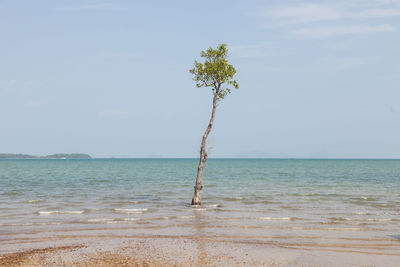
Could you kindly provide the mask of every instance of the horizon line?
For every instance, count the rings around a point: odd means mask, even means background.
[[[365,157],[366,158],[360,157],[349,158],[343,157],[289,157],[211,157],[207,159],[255,159],[278,160],[400,160],[400,158],[395,158],[383,157],[381,158]],[[0,158],[0,160],[13,160],[17,159],[28,160],[80,160],[103,159],[196,159],[196,160],[200,158],[196,157],[92,157],[88,159],[84,158],[80,159],[79,158],[75,159],[68,159],[46,158]]]

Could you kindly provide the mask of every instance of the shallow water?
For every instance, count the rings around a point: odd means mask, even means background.
[[[91,160],[0,160],[0,235],[1,253],[10,250],[21,242],[36,242],[40,239],[52,237],[69,232],[86,235],[90,232],[122,233],[127,234],[202,235],[239,240],[248,240],[303,248],[350,249],[368,253],[380,252],[395,255],[400,254],[399,230],[400,226],[400,160],[294,160],[244,159],[209,159],[206,165],[204,179],[203,205],[195,208],[190,205],[198,161],[194,159],[95,159]]]

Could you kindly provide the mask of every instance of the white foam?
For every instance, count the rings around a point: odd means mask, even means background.
[[[106,218],[96,218],[92,219],[89,219],[86,221],[91,222],[102,222],[111,221],[114,219]]]
[[[260,217],[257,219],[264,220],[294,220],[294,218],[292,217]]]
[[[62,223],[56,222],[48,222],[44,223],[18,223],[4,224],[0,224],[0,226],[27,226],[44,225],[59,225]]]
[[[43,215],[56,214],[60,212],[58,211],[38,211],[38,213],[37,211],[38,215]]]
[[[330,220],[339,221],[350,221],[354,220],[352,218],[342,217],[333,217],[329,218]]]
[[[93,219],[88,219],[87,222],[98,223],[103,223],[101,222],[110,223],[120,223],[126,221],[135,221],[138,219],[136,218],[91,218]]]
[[[63,211],[56,210],[52,211],[37,211],[38,215],[42,215],[59,214],[83,214],[84,212],[84,210],[72,211]]]
[[[363,196],[358,199],[365,200],[374,200],[374,198],[369,196]]]
[[[136,214],[144,213],[143,212],[148,210],[147,208],[143,208],[129,209],[119,208],[115,208],[114,211],[118,213]]]
[[[138,219],[136,218],[124,218],[124,221],[135,221]]]
[[[63,214],[83,214],[84,212],[84,210],[79,210],[77,211],[61,211],[58,213]]]
[[[197,211],[205,211],[208,209],[206,208],[200,208],[194,207],[193,209]]]
[[[176,218],[183,219],[188,219],[195,218],[195,216],[179,216]]]
[[[28,200],[28,203],[36,203],[42,201],[40,200]]]
[[[199,211],[201,211],[216,209],[222,207],[222,205],[220,204],[209,204],[205,205],[193,205],[189,206],[194,210]]]

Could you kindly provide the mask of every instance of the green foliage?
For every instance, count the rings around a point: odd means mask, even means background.
[[[194,63],[194,68],[189,70],[194,76],[193,80],[196,82],[196,87],[211,87],[214,94],[217,94],[218,100],[222,99],[231,92],[232,88],[238,89],[239,85],[233,78],[236,72],[235,68],[227,61],[228,52],[226,44],[221,44],[215,49],[210,48],[205,51],[201,51],[201,57],[205,59],[203,63],[196,61]]]

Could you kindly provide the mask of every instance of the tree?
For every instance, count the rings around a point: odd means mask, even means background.
[[[215,49],[210,48],[201,52],[201,57],[205,59],[203,63],[196,61],[194,63],[194,68],[189,70],[194,76],[193,80],[195,81],[198,88],[203,87],[209,87],[212,89],[213,97],[213,103],[211,117],[206,130],[203,135],[200,150],[200,159],[197,172],[196,182],[194,188],[194,193],[191,205],[201,205],[203,169],[208,156],[206,150],[206,141],[214,123],[215,113],[218,102],[225,98],[230,93],[232,88],[238,89],[239,87],[238,83],[233,78],[236,72],[235,68],[227,61],[228,52],[226,44],[221,44]]]

